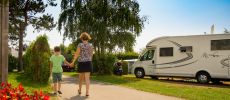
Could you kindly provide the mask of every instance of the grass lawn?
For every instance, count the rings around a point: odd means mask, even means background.
[[[196,83],[188,82],[178,82],[174,81],[158,80],[154,80],[149,78],[139,79],[134,77],[136,76],[132,75],[123,75],[122,77],[118,76],[108,76],[92,75],[91,78],[93,80],[122,86],[132,88],[143,91],[161,94],[164,95],[173,96],[190,100],[230,100],[230,85],[201,85]],[[76,73],[71,73],[73,72],[69,73],[63,73],[66,75],[72,76],[76,76]]]
[[[29,79],[26,77],[21,74],[23,73],[9,73],[8,76],[8,83],[11,83],[13,87],[16,87],[21,83],[25,89],[28,94],[34,94],[32,93],[36,90],[40,91],[41,90],[46,94],[50,94],[52,90],[51,85],[49,84],[44,84],[30,81],[32,80],[30,79]],[[56,97],[52,97],[51,95],[51,99],[53,99]]]

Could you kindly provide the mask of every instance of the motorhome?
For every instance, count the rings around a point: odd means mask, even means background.
[[[163,77],[177,77],[196,78],[199,83],[208,83],[211,81],[216,83],[222,80],[230,80],[230,34],[210,34],[208,35],[202,35],[180,36],[176,36],[162,37],[151,40],[146,46],[146,50],[140,55],[138,60],[133,64],[132,73],[138,78],[142,78],[145,76],[151,76],[152,78]]]

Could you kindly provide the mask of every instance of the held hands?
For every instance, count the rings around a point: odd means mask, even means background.
[[[74,63],[73,62],[69,64],[70,67],[74,67]]]
[[[69,65],[70,67],[74,67],[74,62],[75,62],[77,58],[77,54],[75,52],[74,57],[74,59],[72,61]]]
[[[73,61],[72,63],[70,63],[68,61],[67,66],[71,67],[75,66],[74,65]]]

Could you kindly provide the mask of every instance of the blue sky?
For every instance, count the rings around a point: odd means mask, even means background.
[[[204,34],[204,32],[210,33],[210,28],[213,23],[215,26],[215,35],[223,32],[225,27],[230,30],[230,0],[138,0],[140,7],[140,16],[148,16],[148,20],[145,24],[145,27],[140,35],[136,40],[137,40],[135,45],[134,50],[138,52],[151,40],[155,38],[163,36],[192,35]],[[25,39],[27,41],[31,41],[35,39],[40,34],[46,33],[48,35],[49,39],[50,46],[53,47],[62,43],[62,35],[55,29],[49,32],[45,31],[42,31],[38,33],[33,33],[32,27],[30,25],[27,29],[27,32],[33,34],[28,34]],[[57,22],[60,11],[60,7],[58,6],[56,7],[49,7],[46,12],[53,14]],[[67,40],[64,45],[68,45],[71,42]]]

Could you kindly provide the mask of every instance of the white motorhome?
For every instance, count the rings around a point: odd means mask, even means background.
[[[151,76],[152,78],[163,77],[183,77],[196,78],[199,83],[207,83],[211,81],[215,83],[219,82],[221,80],[230,80],[230,34],[211,34],[209,35],[201,35],[183,36],[179,36],[161,37],[153,40],[149,42],[146,46],[146,50],[140,55],[139,60],[135,62],[133,66],[132,71],[136,76],[138,78],[142,78],[145,76]]]

